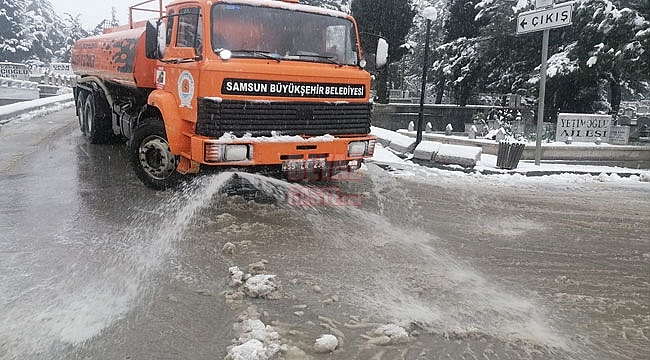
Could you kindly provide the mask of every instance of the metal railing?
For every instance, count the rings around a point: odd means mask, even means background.
[[[36,77],[35,80],[38,83],[42,85],[56,86],[65,87],[72,87],[76,86],[76,82],[77,76],[75,75],[68,75],[55,73],[51,73],[45,72],[40,77]]]

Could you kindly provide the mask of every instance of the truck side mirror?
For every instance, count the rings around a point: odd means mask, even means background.
[[[166,26],[164,22],[152,20],[149,20],[146,25],[145,36],[145,56],[149,59],[160,59],[164,57],[166,46]]]
[[[385,38],[379,38],[377,44],[376,56],[375,63],[376,69],[380,69],[384,67],[386,65],[388,58],[388,51],[389,45]]]

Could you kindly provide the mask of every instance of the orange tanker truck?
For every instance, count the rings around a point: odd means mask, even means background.
[[[130,19],[128,25],[104,30],[102,35],[81,39],[72,48],[72,68],[79,78],[74,93],[81,131],[90,143],[101,143],[117,138],[127,140],[129,161],[139,179],[150,188],[164,189],[176,184],[183,174],[198,172],[200,167],[259,167],[310,174],[356,169],[364,159],[373,155],[375,139],[369,135],[371,118],[370,75],[365,68],[367,59],[378,68],[386,63],[387,43],[378,38],[376,55],[370,60],[362,57],[359,35],[354,18],[344,13],[300,4],[295,0],[180,0],[171,2],[163,11],[162,0],[158,0],[160,19],[137,23]],[[146,1],[131,8],[131,12],[139,9]]]

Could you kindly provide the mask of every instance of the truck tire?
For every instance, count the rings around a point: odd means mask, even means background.
[[[76,109],[77,116],[79,121],[79,127],[82,134],[85,135],[85,131],[84,108],[86,97],[86,91],[82,90],[78,90],[75,101]]]
[[[174,187],[180,182],[181,174],[176,171],[179,161],[179,157],[172,154],[167,139],[164,124],[158,118],[147,118],[134,129],[133,135],[128,145],[128,155],[130,163],[137,177],[148,187],[158,190],[163,190]]]
[[[112,130],[110,120],[107,114],[98,102],[97,95],[90,92],[85,99],[82,116],[83,120],[83,128],[82,132],[88,139],[91,144],[98,144],[107,143],[112,136]]]

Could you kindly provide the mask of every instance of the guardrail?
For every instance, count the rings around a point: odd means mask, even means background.
[[[54,73],[50,73],[46,72],[34,78],[34,80],[40,84],[45,85],[67,87],[72,87],[76,86],[76,82],[77,76],[75,75],[69,75]]]

